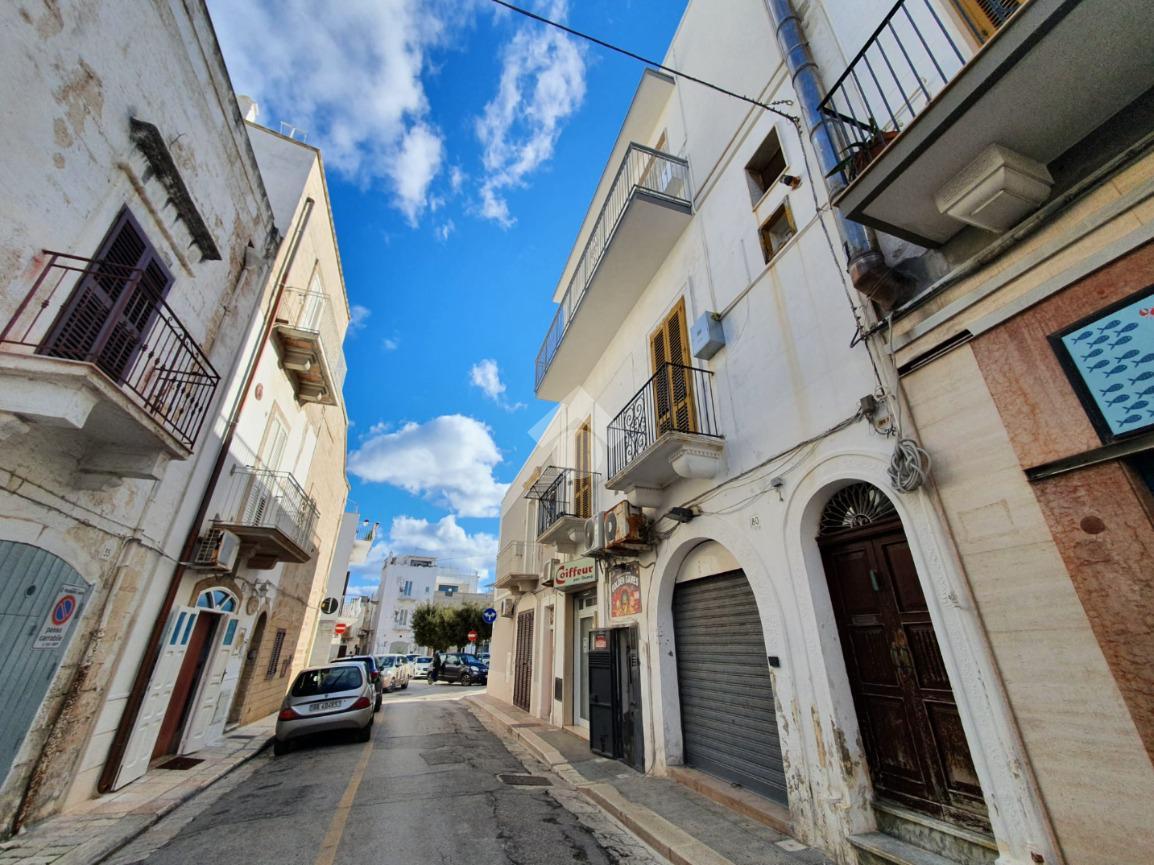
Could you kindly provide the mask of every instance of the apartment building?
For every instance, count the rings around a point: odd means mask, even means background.
[[[279,240],[271,205],[203,4],[109,2],[79,10],[74,2],[35,10],[8,3],[0,13],[3,133],[0,182],[6,193],[0,229],[0,425],[4,442],[0,504],[0,564],[5,626],[0,635],[0,699],[7,708],[0,730],[0,831],[7,833],[92,794],[108,762],[110,740],[126,699],[127,684],[148,655],[148,632],[180,567],[220,450],[234,396],[229,387],[244,367],[248,322],[256,319]]]
[[[842,3],[744,0],[720,17],[709,3],[690,2],[664,62],[758,100],[757,107],[654,71],[644,73],[552,297],[559,307],[535,362],[536,393],[560,408],[503,501],[490,691],[539,717],[589,736],[592,749],[760,810],[841,862],[1142,863],[1154,856],[1148,664],[1150,513],[1144,323],[1150,312],[1149,158],[1152,29],[1138,2],[973,3],[963,0]]]
[[[389,653],[411,653],[419,648],[414,639],[412,629],[412,616],[415,609],[423,603],[445,603],[461,596],[478,596],[479,575],[473,571],[452,568],[439,564],[436,557],[411,555],[389,556],[382,568],[380,585],[376,597],[377,603],[376,618],[372,633],[374,652]]]

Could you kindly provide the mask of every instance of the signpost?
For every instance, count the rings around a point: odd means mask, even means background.
[[[55,649],[63,643],[75,614],[80,606],[81,590],[64,587],[58,594],[40,631],[32,647],[36,649]]]
[[[487,608],[483,611],[482,618],[486,624],[492,624],[496,621],[498,614],[494,608]]]
[[[470,643],[476,643],[478,636],[478,632],[475,630],[470,630],[467,635],[467,638]]]
[[[337,623],[334,628],[335,634],[339,636],[343,635],[347,632],[348,628],[347,624],[343,623]]]
[[[320,606],[321,612],[327,615],[335,614],[339,608],[339,600],[334,597],[328,597],[323,600]]]

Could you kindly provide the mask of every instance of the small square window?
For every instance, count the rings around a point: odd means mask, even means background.
[[[765,262],[769,263],[796,232],[791,213],[787,205],[783,205],[759,228],[759,233]]]
[[[764,140],[746,167],[752,203],[757,204],[764,195],[785,171],[786,163],[777,133],[774,129]]]

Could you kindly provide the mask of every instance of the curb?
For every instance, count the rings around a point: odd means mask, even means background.
[[[167,803],[158,811],[144,815],[127,815],[118,822],[118,827],[128,823],[128,827],[113,837],[97,837],[75,848],[55,861],[52,865],[97,865],[135,840],[177,808],[204,792],[228,776],[237,769],[268,749],[274,739],[270,735],[262,744],[205,784],[192,790]]]

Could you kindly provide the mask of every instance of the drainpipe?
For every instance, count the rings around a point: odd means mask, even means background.
[[[828,127],[828,120],[819,109],[824,90],[802,24],[791,0],[767,0],[767,5],[775,25],[779,44],[791,75],[801,114],[819,163],[819,168],[831,199],[845,187],[844,175],[838,168],[838,154]],[[834,208],[835,221],[847,254],[849,276],[857,290],[886,309],[890,308],[903,298],[906,281],[887,266],[872,229],[847,219],[838,209]]]
[[[313,199],[307,198],[277,279],[275,293],[264,320],[260,340],[245,372],[242,387],[230,415],[228,424],[195,516],[169,583],[165,597],[154,621],[144,656],[139,667],[98,781],[97,790],[103,794],[112,790],[134,727],[137,721],[161,652],[164,630],[179,591],[180,584],[187,569],[185,563],[190,560],[209,510],[212,497],[224,468],[240,417],[252,387],[259,364],[269,340],[291,267],[295,259],[304,231],[308,224],[314,207]]]

